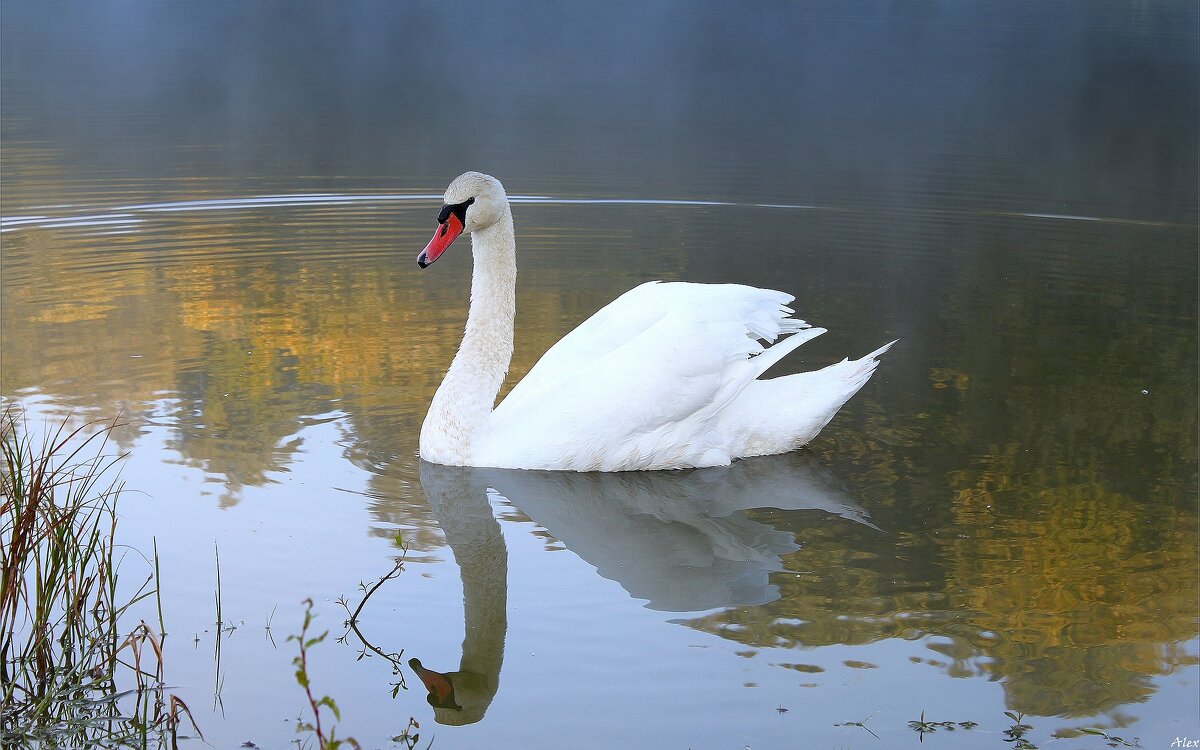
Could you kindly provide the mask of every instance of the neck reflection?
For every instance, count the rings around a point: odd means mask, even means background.
[[[441,673],[425,667],[415,658],[408,662],[429,691],[428,701],[434,708],[435,719],[439,724],[464,725],[481,721],[498,688],[507,626],[507,551],[499,524],[493,516],[485,487],[481,486],[468,468],[442,466],[421,461],[420,472],[421,484],[461,571],[464,599],[465,632],[459,669],[453,672]]]

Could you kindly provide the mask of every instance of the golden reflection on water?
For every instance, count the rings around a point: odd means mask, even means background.
[[[981,675],[1003,680],[1009,708],[1038,715],[1086,716],[1145,699],[1153,690],[1148,678],[1197,661],[1179,641],[1196,633],[1196,516],[1192,508],[1164,506],[1149,513],[1132,500],[1091,482],[1061,486],[977,487],[956,493],[949,525],[903,534],[899,542],[819,527],[798,530],[801,549],[785,558],[787,572],[777,576],[782,598],[764,607],[726,611],[691,621],[689,625],[762,648],[867,643],[886,638],[945,637],[938,649],[946,658],[931,662],[953,676]]]
[[[1148,678],[1196,661],[1181,643],[1196,636],[1195,399],[1186,362],[1196,353],[1194,331],[1146,337],[1146,321],[1187,320],[1191,312],[1141,308],[1124,280],[1102,287],[1128,311],[1104,334],[1043,349],[1037,331],[1079,332],[1064,310],[1084,289],[1060,288],[1066,303],[1030,315],[1046,285],[1060,284],[1058,275],[1014,280],[1002,286],[1005,304],[981,311],[978,299],[997,298],[991,269],[981,263],[954,274],[944,304],[946,351],[926,361],[898,354],[813,448],[882,529],[828,517],[769,510],[750,511],[754,522],[793,534],[800,549],[782,555],[775,601],[686,618],[687,625],[760,648],[869,643],[883,639],[932,637],[937,656],[926,660],[949,675],[1003,679],[1009,707],[1032,714],[1087,715],[1143,700],[1154,689]],[[2,393],[8,397],[49,398],[61,409],[108,417],[122,409],[135,424],[122,438],[131,445],[140,419],[171,427],[172,460],[203,469],[223,485],[222,504],[238,503],[240,488],[268,483],[304,449],[296,433],[307,424],[335,420],[345,433],[345,457],[374,474],[368,506],[382,528],[403,527],[414,551],[435,555],[444,543],[415,479],[416,436],[426,405],[458,343],[470,278],[465,253],[421,274],[412,260],[424,240],[424,221],[397,218],[397,207],[293,208],[158,217],[110,236],[100,227],[22,230],[4,234]],[[519,347],[509,381],[514,383],[564,330],[642,277],[672,277],[691,261],[682,248],[697,246],[676,215],[656,216],[647,236],[669,249],[648,259],[629,244],[640,224],[592,231],[587,256],[570,244],[573,220],[548,215],[520,231],[525,268],[518,290]],[[1153,396],[1130,391],[1127,357],[1157,357],[1173,375],[1152,380]],[[863,313],[856,328],[882,337],[877,317]],[[792,290],[807,283],[799,275],[778,285]],[[827,314],[838,318],[842,301],[830,299]],[[1038,251],[1053,259],[1054,235]]]
[[[137,412],[165,400],[168,421],[179,428],[178,448],[187,462],[228,478],[233,486],[261,484],[268,473],[283,467],[298,420],[333,410],[347,399],[358,413],[399,412],[408,428],[418,425],[424,408],[455,348],[465,313],[465,259],[438,279],[415,274],[415,237],[383,235],[391,226],[379,220],[378,235],[359,232],[350,248],[328,231],[304,238],[302,227],[315,219],[305,211],[296,223],[271,214],[206,224],[190,217],[159,233],[153,231],[114,239],[86,231],[76,232],[33,229],[5,235],[2,378],[6,394],[51,392],[69,408],[106,417],[122,407]],[[524,286],[519,302],[525,318],[556,320],[564,315],[562,296],[543,288]],[[303,257],[296,263],[255,257],[270,240]],[[523,348],[546,348],[551,342],[534,326],[524,332]],[[396,431],[407,452],[415,451],[415,429]],[[340,246],[338,260],[307,257]],[[104,266],[119,257],[119,267],[96,270],[85,255]],[[517,378],[530,363],[517,362],[513,374]]]

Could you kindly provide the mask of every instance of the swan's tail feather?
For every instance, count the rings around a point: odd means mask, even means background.
[[[857,360],[843,360],[838,366],[844,366],[842,377],[849,387],[848,393],[844,396],[846,400],[867,382],[876,369],[879,363],[879,357],[888,351],[899,339],[890,342]]]
[[[878,365],[878,357],[885,353],[895,344],[900,340],[897,339],[884,345],[861,358],[860,361],[871,360],[875,360]]]

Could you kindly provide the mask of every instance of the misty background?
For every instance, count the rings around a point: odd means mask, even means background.
[[[44,145],[37,153],[5,151],[4,171],[27,181],[37,167],[71,180],[222,175],[291,178],[362,178],[383,189],[392,181],[440,191],[451,176],[475,168],[501,176],[510,192],[734,200],[843,206],[1049,212],[1193,224],[1197,197],[1197,6],[1190,2],[729,3],[657,2],[242,2],[166,3],[141,0],[102,3],[6,2],[0,5],[0,52],[4,140]]]

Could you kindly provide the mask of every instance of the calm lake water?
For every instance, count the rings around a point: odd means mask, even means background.
[[[1155,748],[1200,733],[1197,520],[1197,6],[1188,2],[796,4],[787,7],[645,3],[566,8],[548,4],[133,3],[0,4],[3,397],[28,412],[31,430],[64,418],[122,418],[121,542],[161,556],[168,678],[215,747],[287,748],[306,705],[290,666],[306,596],[331,637],[311,651],[313,687],[342,707],[339,733],[382,748],[414,717],[435,747],[707,748],[900,747],[918,744],[909,720],[978,722],[974,729],[924,735],[929,748],[1002,748],[1007,711],[1024,713],[1039,747],[1102,748],[1091,727]],[[416,459],[419,424],[462,333],[471,269],[465,245],[422,273],[413,261],[432,230],[444,185],[467,168],[496,174],[514,198],[520,265],[514,383],[556,339],[619,293],[649,278],[739,282],[793,292],[798,315],[831,331],[780,363],[778,374],[815,368],[899,338],[874,377],[806,451],[712,470],[603,476],[446,469]],[[341,636],[345,611],[335,602],[391,569],[398,531],[409,544],[407,569],[372,595],[359,627],[371,645],[454,675],[459,710],[430,707],[418,679]],[[218,551],[223,632],[214,626]]]

